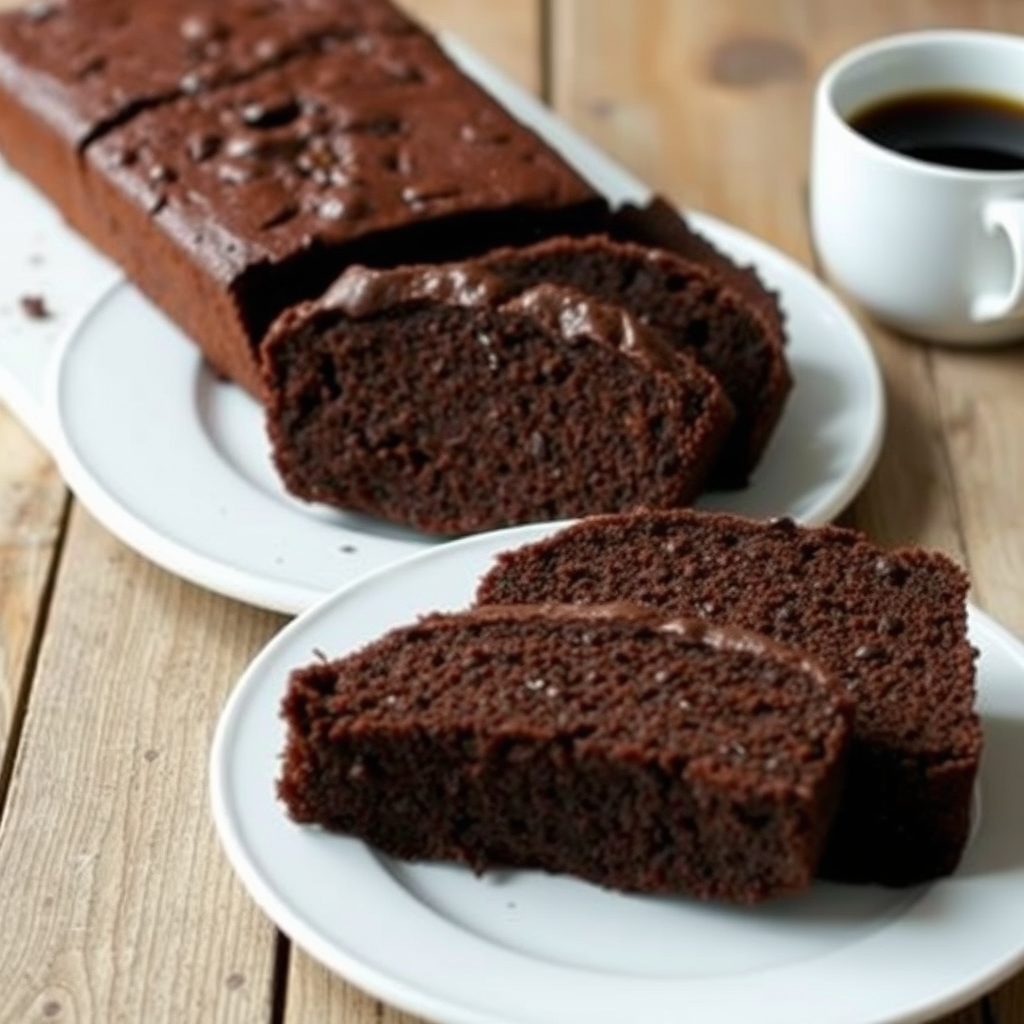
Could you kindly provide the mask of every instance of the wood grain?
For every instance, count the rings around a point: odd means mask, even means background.
[[[542,26],[540,16],[541,0],[504,0],[500,3],[481,3],[477,0],[405,0],[403,6],[435,31],[450,32],[489,58],[500,70],[509,75],[519,84],[533,92],[539,92],[542,72]]]
[[[142,561],[77,509],[72,515],[0,835],[0,905],[3,909],[0,949],[0,1021],[57,1020],[106,1024],[112,1021],[267,1021],[271,1002],[274,932],[236,882],[214,837],[207,797],[207,761],[212,731],[225,698],[246,663],[280,625],[280,619],[204,593]]]
[[[7,767],[10,763],[9,741],[16,736],[21,709],[27,698],[31,658],[36,637],[43,624],[46,611],[44,599],[62,523],[66,491],[49,457],[0,405],[0,581],[0,818],[4,807]]]

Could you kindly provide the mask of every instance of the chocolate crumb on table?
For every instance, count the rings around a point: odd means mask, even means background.
[[[48,319],[52,316],[52,312],[48,305],[44,296],[37,294],[27,294],[21,296],[19,301],[22,310],[26,317],[35,320],[44,320]]]

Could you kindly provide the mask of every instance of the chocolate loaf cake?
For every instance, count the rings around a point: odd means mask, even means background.
[[[288,489],[298,497],[370,514],[436,534],[452,535],[531,521],[576,516],[597,510],[684,505],[696,496],[732,424],[732,410],[718,383],[691,358],[677,352],[619,308],[551,284],[517,293],[473,262],[382,270],[350,268],[321,301],[287,312],[271,331],[263,348],[267,419],[275,463]]]
[[[480,603],[635,601],[676,614],[747,628],[807,651],[845,684],[854,701],[855,718],[846,789],[826,850],[821,873],[839,880],[909,885],[954,871],[968,837],[972,788],[979,762],[982,736],[974,705],[974,652],[966,636],[966,577],[945,556],[916,549],[882,550],[854,531],[830,527],[802,529],[786,519],[767,523],[685,510],[596,517],[577,523],[547,540],[503,555],[479,586]]]
[[[82,180],[81,153],[92,140],[143,111],[179,97],[253,77],[299,53],[326,51],[366,31],[383,36],[402,36],[416,29],[395,7],[377,0],[219,0],[215,7],[197,0],[162,0],[157,4],[133,0],[35,0],[0,14],[0,146],[11,165],[33,180],[77,227],[90,224]]]
[[[462,861],[479,871],[492,867],[542,868],[623,890],[687,894],[750,903],[809,884],[839,791],[850,709],[842,688],[805,657],[761,637],[617,606],[609,608],[496,608],[426,617],[338,661],[316,663],[292,673],[282,711],[289,727],[278,791],[293,819],[354,835],[399,858]]]
[[[78,230],[123,266],[132,279],[199,343],[217,369],[259,392],[255,350],[272,319],[289,305],[319,295],[349,262],[382,263],[451,258],[589,226],[607,210],[603,199],[552,151],[457,69],[430,36],[384,0],[226,0],[214,9],[195,0],[153,4],[137,0],[66,0],[0,16],[0,145],[11,164],[34,179]]]
[[[711,474],[710,486],[736,486],[745,482],[759,460],[781,414],[791,383],[785,356],[783,328],[777,305],[766,291],[754,297],[747,281],[737,283],[742,271],[724,261],[713,266],[694,246],[699,262],[664,249],[591,237],[580,239],[563,238],[520,249],[507,249],[485,256],[482,265],[522,289],[545,281],[570,286],[604,301],[619,304],[646,326],[658,331],[674,346],[692,353],[700,364],[717,378],[737,413],[733,429]],[[769,302],[777,316],[765,317],[764,310]]]

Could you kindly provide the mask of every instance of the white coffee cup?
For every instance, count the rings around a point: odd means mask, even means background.
[[[1024,103],[1024,38],[977,31],[937,30],[893,36],[870,43],[843,55],[826,69],[817,86],[814,106],[810,189],[811,227],[816,248],[828,274],[876,318],[908,334],[950,343],[985,343],[1024,338],[1024,171],[990,171],[959,169],[909,157],[875,143],[849,126],[850,117],[883,100],[930,92],[973,93],[1006,97]]]

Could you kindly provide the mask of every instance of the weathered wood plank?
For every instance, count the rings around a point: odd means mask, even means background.
[[[15,739],[22,707],[27,698],[28,674],[35,638],[45,615],[45,594],[62,525],[66,491],[49,457],[6,410],[0,405],[0,590],[0,813],[5,803],[5,781],[3,767],[9,764],[13,751],[8,745]]]
[[[541,84],[542,26],[540,16],[540,0],[505,0],[501,3],[481,3],[477,0],[404,0],[403,6],[435,31],[450,32],[485,55],[495,66],[532,92],[538,92]]]
[[[218,1020],[269,1021],[275,934],[234,879],[214,837],[207,796],[207,762],[212,731],[225,698],[245,664],[280,625],[280,619],[207,594],[142,561],[77,509],[72,515],[0,833],[0,907],[4,908],[0,944],[0,1021],[54,1019],[80,1022]]]

